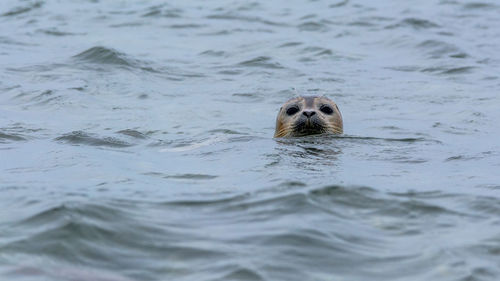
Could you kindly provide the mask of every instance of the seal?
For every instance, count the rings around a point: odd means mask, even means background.
[[[276,121],[276,127],[274,137],[297,137],[309,135],[328,133],[339,134],[343,133],[343,122],[341,114],[336,103],[326,97],[312,96],[301,96],[287,101],[280,109]]]

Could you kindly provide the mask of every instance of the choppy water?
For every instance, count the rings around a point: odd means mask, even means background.
[[[172,1],[2,1],[0,8],[0,280],[491,280],[500,280],[500,94],[500,5],[495,1],[440,0],[410,1]],[[336,100],[343,114],[345,135],[337,137],[309,137],[297,139],[272,139],[275,117],[280,104],[298,94],[326,95]]]

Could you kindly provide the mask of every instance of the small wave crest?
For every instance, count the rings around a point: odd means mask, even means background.
[[[0,143],[4,143],[12,141],[25,141],[26,139],[26,138],[18,134],[4,132],[0,131]]]
[[[238,66],[249,67],[258,67],[272,69],[280,69],[284,68],[282,65],[277,62],[273,62],[271,57],[264,56],[260,56],[239,63]]]
[[[414,18],[407,18],[402,20],[398,23],[386,27],[390,29],[401,27],[410,27],[414,29],[424,29],[437,28],[440,26],[439,25],[431,21],[426,19]]]
[[[220,250],[207,248],[195,242],[197,234],[177,233],[179,229],[159,220],[153,223],[151,217],[145,216],[140,212],[134,213],[137,202],[110,202],[102,203],[66,202],[41,209],[10,227],[9,232],[11,236],[0,245],[0,250],[7,255],[26,256],[25,263],[16,263],[17,269],[10,271],[12,275],[50,276],[59,280],[127,280],[128,276],[136,280],[152,280],[151,276],[163,275],[184,269],[184,263],[225,258],[227,254]],[[36,264],[37,259],[32,257],[43,255],[46,263],[60,265],[57,270],[43,265],[43,271]],[[75,279],[65,279],[59,274],[63,272],[72,272]],[[109,276],[106,272],[118,270],[122,275]],[[71,270],[71,264],[81,265],[78,270]],[[139,261],[145,259],[149,260],[150,265],[146,266]],[[99,276],[106,276],[112,279],[98,279]],[[93,271],[87,272],[88,267]]]
[[[103,64],[119,65],[128,66],[134,66],[133,60],[129,58],[125,54],[111,48],[107,48],[99,46],[96,46],[82,52],[73,57],[77,59],[85,62]]]
[[[23,14],[33,11],[33,10],[41,8],[43,6],[43,2],[39,1],[37,1],[33,2],[28,4],[29,5],[17,7],[12,9],[11,10],[1,14],[1,16],[7,17],[20,15]]]
[[[104,66],[109,66],[120,67],[130,69],[135,69],[147,72],[157,73],[161,72],[161,71],[152,66],[151,63],[139,60],[132,57],[124,53],[111,48],[104,47],[100,46],[95,46],[80,53],[74,56],[73,55],[73,59],[79,62],[89,64],[94,64]]]
[[[124,141],[113,137],[101,137],[94,135],[81,131],[75,131],[70,133],[69,133],[56,138],[55,141],[63,142],[75,145],[103,146],[108,147],[112,147],[119,148],[132,146],[133,144]]]
[[[423,138],[419,137],[417,138],[413,137],[403,138],[372,137],[368,136],[360,136],[343,134],[339,135],[333,134],[323,134],[321,135],[309,136],[293,138],[281,138],[275,139],[282,143],[301,143],[324,144],[336,140],[344,140],[364,142],[369,141],[394,142],[412,143],[417,142],[430,142],[441,143],[437,140]]]

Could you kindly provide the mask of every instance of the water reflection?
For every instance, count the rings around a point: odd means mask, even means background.
[[[338,138],[332,135],[325,134],[323,135],[310,136],[295,138],[279,138],[275,139],[276,144],[275,151],[273,154],[273,164],[281,163],[281,165],[291,165],[304,171],[320,171],[326,167],[324,166],[336,166],[339,157],[342,153],[342,147],[339,143]]]

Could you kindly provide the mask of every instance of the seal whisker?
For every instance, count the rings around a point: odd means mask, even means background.
[[[343,129],[339,127],[335,126],[329,126],[327,131],[329,131],[336,134],[341,134],[343,131]]]
[[[328,128],[334,131],[342,131],[342,128],[338,126],[330,125],[328,125]]]
[[[288,125],[289,126],[282,127],[279,131],[275,133],[275,137],[283,137],[287,135],[291,130],[290,131],[290,126]]]

